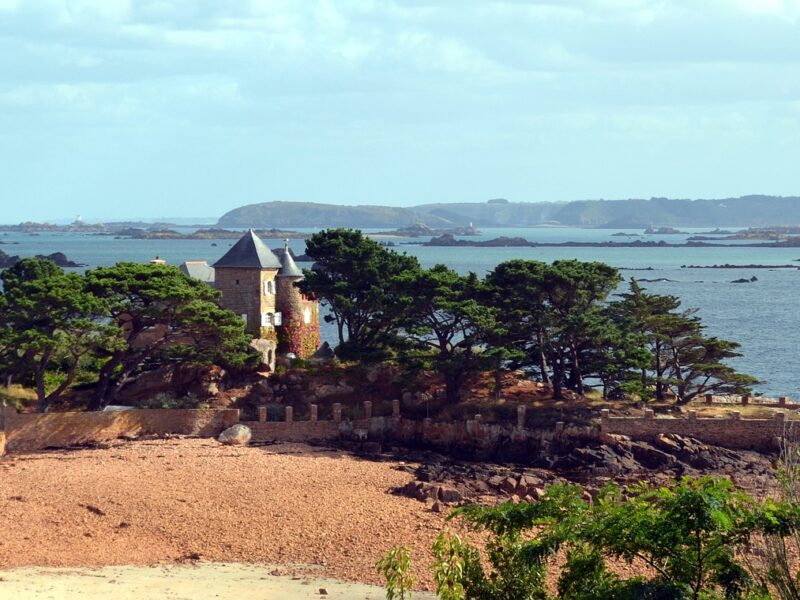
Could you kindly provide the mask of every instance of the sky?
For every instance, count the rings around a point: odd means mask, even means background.
[[[634,197],[719,198],[754,193],[800,195],[800,0],[554,0],[549,2],[441,0],[0,0],[0,223],[33,220],[216,217],[239,205],[276,200],[407,206],[430,202],[483,201],[493,197],[525,202]]]

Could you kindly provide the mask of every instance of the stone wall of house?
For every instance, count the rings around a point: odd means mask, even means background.
[[[247,314],[247,331],[256,338],[270,338],[269,334],[264,332],[261,319],[264,312],[276,312],[276,295],[275,290],[277,269],[235,268],[216,268],[215,273],[215,286],[222,294],[220,305],[224,308],[228,309],[239,315]],[[273,293],[265,293],[265,282],[271,282]],[[268,329],[275,330],[270,326]]]
[[[22,414],[11,408],[5,408],[5,447],[8,452],[22,452],[39,450],[50,447],[64,447],[109,441],[124,436],[179,434],[207,437],[212,437],[239,421],[239,411],[235,409],[212,410],[208,409],[155,409],[106,412],[79,412]]]
[[[800,434],[800,427],[793,427],[786,423],[784,412],[776,412],[772,419],[742,419],[739,412],[731,412],[726,418],[698,418],[696,411],[690,411],[687,417],[674,418],[664,417],[656,418],[652,411],[645,411],[645,417],[611,417],[605,409],[601,414],[601,433],[624,435],[636,440],[651,441],[659,434],[676,434],[694,438],[706,443],[733,449],[742,449],[764,451],[771,451],[777,449],[780,439],[786,436],[794,438]]]

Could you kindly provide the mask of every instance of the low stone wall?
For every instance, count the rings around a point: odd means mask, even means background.
[[[785,421],[785,413],[777,412],[772,419],[742,419],[739,412],[733,412],[726,418],[698,418],[696,411],[690,411],[687,418],[656,418],[651,410],[647,410],[644,417],[611,417],[607,409],[601,413],[601,431],[605,434],[617,434],[644,441],[651,441],[659,434],[675,434],[695,438],[706,443],[729,448],[768,451],[776,450],[782,437],[797,438],[800,433],[800,427],[793,427]]]
[[[730,406],[741,405],[743,406],[752,405],[764,408],[773,408],[795,410],[800,408],[800,402],[796,402],[786,396],[782,396],[775,398],[752,396],[748,394],[736,396],[716,396],[712,394],[705,394],[703,400],[706,405],[713,405]]]
[[[461,456],[478,458],[488,457],[524,460],[550,443],[580,438],[599,440],[599,428],[571,426],[558,422],[552,429],[528,429],[524,427],[526,412],[525,407],[519,407],[516,424],[486,424],[478,414],[472,420],[437,422],[430,419],[416,420],[404,418],[400,415],[399,401],[394,401],[392,416],[372,417],[372,403],[367,400],[364,404],[365,418],[352,421],[342,419],[340,403],[332,406],[333,419],[321,421],[317,419],[318,409],[313,403],[310,407],[310,420],[294,421],[292,407],[286,407],[283,421],[267,421],[266,407],[259,410],[259,421],[243,422],[252,429],[254,443],[281,441],[322,441],[339,440],[349,442],[375,442],[426,448]]]
[[[800,439],[800,425],[794,427],[786,423],[784,412],[776,412],[773,419],[742,419],[740,413],[732,412],[728,418],[698,418],[696,411],[690,411],[687,418],[656,418],[652,410],[646,410],[644,417],[611,417],[608,410],[601,411],[600,425],[584,427],[557,422],[553,428],[529,429],[525,427],[526,411],[524,406],[518,407],[517,423],[497,424],[484,423],[479,415],[464,421],[435,422],[430,419],[416,420],[402,418],[398,400],[393,403],[392,417],[373,417],[371,401],[363,403],[365,418],[354,421],[343,420],[341,405],[334,403],[332,420],[318,420],[318,406],[311,404],[309,421],[294,421],[292,406],[286,406],[283,421],[267,421],[267,408],[260,408],[258,421],[244,422],[253,432],[253,442],[288,441],[298,442],[344,440],[425,447],[458,455],[515,459],[522,459],[549,447],[551,443],[570,444],[578,440],[599,440],[605,434],[617,434],[650,442],[659,434],[676,434],[695,438],[703,442],[728,448],[771,451],[776,449],[782,436]],[[0,427],[0,453],[33,451],[51,447],[64,447],[108,441],[127,435],[178,434],[213,437],[239,421],[239,410],[161,409],[109,412],[89,412],[26,414],[7,408],[0,415],[0,421],[5,420],[5,435]]]
[[[212,410],[200,409],[154,409],[105,412],[78,412],[22,414],[13,409],[5,408],[5,426],[6,448],[7,452],[22,452],[39,450],[50,447],[63,447],[108,441],[127,435],[166,434],[179,434],[206,437],[214,436],[239,421],[239,411],[235,409]]]

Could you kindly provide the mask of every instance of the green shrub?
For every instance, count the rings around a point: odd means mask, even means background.
[[[603,489],[592,504],[586,501],[578,485],[554,485],[537,503],[503,504],[493,507],[471,505],[455,510],[448,518],[460,518],[472,529],[488,533],[485,564],[476,548],[458,536],[441,534],[433,546],[438,597],[444,600],[546,600],[545,575],[559,550],[565,550],[567,558],[558,580],[558,598],[565,600],[709,600],[713,599],[764,600],[770,597],[764,584],[748,572],[742,558],[754,535],[768,531],[778,534],[795,528],[800,519],[796,505],[771,501],[758,502],[734,488],[729,480],[708,477],[696,479],[685,478],[667,487],[653,487],[643,484],[623,489],[610,485]],[[650,574],[625,579],[608,571],[607,561],[611,557],[629,562],[638,561],[648,565]]]

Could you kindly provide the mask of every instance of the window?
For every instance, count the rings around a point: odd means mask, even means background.
[[[248,323],[248,315],[246,314],[241,314],[240,317],[242,321],[246,324]]]
[[[236,285],[239,285],[240,284],[240,280],[236,279],[235,282]]]
[[[309,307],[305,307],[303,313],[303,323],[307,325],[311,323],[311,310]]]
[[[263,327],[270,326],[280,326],[282,323],[282,315],[280,312],[274,313],[268,312],[262,313],[262,320],[261,324]]]
[[[264,282],[264,294],[266,295],[270,295],[275,293],[274,281],[269,280]]]

